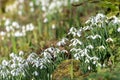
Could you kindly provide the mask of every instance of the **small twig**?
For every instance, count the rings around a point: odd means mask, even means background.
[[[94,1],[83,1],[85,2],[74,4],[73,2],[72,6],[77,7],[85,4],[89,2],[92,3],[98,3],[99,1],[100,0],[96,0]]]

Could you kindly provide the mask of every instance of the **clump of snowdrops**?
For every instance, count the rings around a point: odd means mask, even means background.
[[[85,22],[84,26],[82,26],[78,29],[79,28],[72,27],[65,38],[64,38],[56,44],[56,47],[51,47],[46,49],[39,55],[38,55],[35,53],[31,53],[26,57],[24,57],[24,52],[20,51],[19,54],[11,53],[9,58],[11,59],[7,60],[3,60],[0,66],[0,79],[11,80],[21,80],[25,79],[32,80],[47,80],[52,78],[52,73],[55,69],[58,64],[62,61],[66,59],[72,59],[79,60],[80,62],[80,69],[84,72],[82,73],[91,72],[95,72],[99,70],[100,69],[110,66],[114,66],[115,62],[116,61],[117,61],[120,50],[119,51],[120,41],[120,36],[119,38],[120,32],[120,20],[118,17],[114,16],[108,17],[100,13],[95,16],[90,18]]]
[[[65,47],[69,53],[72,57],[73,59],[80,60],[81,64],[80,65],[81,70],[85,73],[89,71],[98,71],[99,68],[104,68],[110,66],[115,66],[114,64],[118,57],[119,53],[120,39],[119,34],[120,36],[120,21],[119,17],[114,16],[108,17],[106,15],[99,13],[95,16],[91,17],[85,22],[84,26],[83,26],[78,29],[79,28],[72,27],[68,33],[66,38],[64,38],[56,44],[59,46],[65,46]]]

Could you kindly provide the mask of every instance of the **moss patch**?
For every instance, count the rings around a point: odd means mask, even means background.
[[[79,76],[83,75],[82,71],[81,71],[79,66],[80,62],[81,61],[77,60],[69,59],[71,60],[67,60],[63,61],[60,65],[58,65],[57,69],[53,72],[52,77],[53,80],[58,80],[71,79],[71,69],[73,73],[72,75],[74,79],[75,78]],[[71,68],[72,65],[72,70]]]

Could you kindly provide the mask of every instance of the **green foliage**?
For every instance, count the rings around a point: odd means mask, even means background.
[[[120,15],[120,4],[119,0],[104,0],[100,1],[100,7],[101,5],[102,9],[105,9],[105,13],[110,16],[114,15],[118,15],[116,16]]]
[[[46,80],[50,80],[52,76],[53,80],[59,79],[58,80],[94,80],[98,79],[105,80],[118,80],[120,79],[119,74],[119,66],[118,62],[120,61],[120,31],[118,30],[120,27],[120,20],[119,16],[120,12],[120,4],[119,0],[79,0],[79,2],[70,3],[70,0],[67,0],[68,4],[65,6],[60,7],[60,9],[56,7],[52,9],[44,11],[42,10],[43,8],[41,2],[38,6],[35,0],[26,0],[25,2],[21,3],[16,6],[15,11],[10,12],[12,11],[1,13],[0,11],[0,31],[2,35],[0,35],[0,62],[5,59],[8,58],[9,53],[14,52],[17,54],[21,50],[25,52],[25,60],[23,61],[27,61],[26,59],[29,53],[34,52],[35,52],[41,56],[37,56],[35,59],[30,61],[36,61],[36,62],[31,63],[30,62],[29,67],[24,68],[24,70],[26,75],[25,77],[22,73],[17,76],[8,75],[5,79],[8,80],[41,80],[39,79]],[[44,69],[36,68],[36,67],[32,65],[37,62],[37,59],[41,59],[43,58],[47,60],[48,60],[47,64],[43,64],[47,67]],[[14,36],[14,32],[19,31],[19,29],[23,32],[25,31],[25,35],[25,36],[20,37],[16,37]],[[33,30],[29,31],[25,30],[27,25],[29,22],[35,26]],[[63,37],[66,37],[67,40],[62,39],[62,45],[60,46],[59,47],[55,45],[58,40]],[[10,2],[6,3],[5,1],[5,5],[2,5],[2,9],[6,10],[5,9],[5,6],[11,5],[10,4],[15,1],[10,0]],[[107,15],[100,14],[102,13],[96,15],[95,17],[92,17],[88,19],[89,16],[96,14],[96,12],[103,12]],[[54,47],[58,47],[61,52],[58,53],[54,52]],[[13,26],[13,22],[18,22],[20,28],[15,28],[17,26]],[[40,74],[36,76],[32,74],[35,70],[36,71]],[[7,27],[13,28],[11,29],[12,30],[7,32],[6,27]],[[1,67],[3,68],[7,65],[1,64],[0,68],[2,71]],[[22,7],[21,13],[18,15],[19,10],[16,10],[20,8],[21,9]],[[5,70],[9,70],[10,66],[5,67]],[[53,3],[52,7],[56,6],[56,2],[55,5]],[[51,0],[47,3],[52,3],[52,0]],[[48,48],[49,46],[53,46],[52,48]],[[5,37],[3,33],[6,32]],[[69,28],[71,30],[68,32]],[[47,47],[49,51],[47,52]],[[66,50],[64,51],[62,53],[62,50]],[[8,71],[5,71],[5,75],[6,73]],[[87,20],[85,23],[83,22]],[[3,75],[1,78],[0,79],[2,79]],[[5,25],[8,24],[9,23],[9,25]],[[60,4],[61,5],[64,3]],[[10,19],[10,24],[9,21]],[[0,7],[1,8],[1,4]]]
[[[84,80],[100,80],[98,79],[103,80],[119,80],[120,78],[119,73],[120,75],[120,70],[119,72],[120,68],[119,66],[120,66],[118,62],[117,64],[114,68],[110,69],[106,68],[108,69],[104,69],[97,73],[93,73],[89,74],[90,75],[83,79]]]

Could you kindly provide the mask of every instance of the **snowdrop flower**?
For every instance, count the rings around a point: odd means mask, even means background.
[[[90,58],[90,55],[89,57],[87,49],[84,49],[79,51],[75,53],[77,54],[74,54],[74,58],[78,60],[79,59],[84,58],[82,57]]]
[[[14,69],[11,71],[11,75],[14,76],[18,76],[20,72],[19,69]]]
[[[13,27],[14,26],[6,26],[6,28],[5,28],[7,32],[13,31],[14,32],[15,31]]]
[[[88,70],[91,70],[91,68],[92,67],[88,66]]]
[[[90,60],[92,60],[97,61],[99,58],[95,56],[93,57],[91,57]]]
[[[101,39],[101,36],[97,34],[95,35],[91,35],[86,38],[94,39],[93,40],[97,38]]]
[[[43,53],[44,57],[49,58],[47,59],[51,59],[57,57],[57,53],[60,53],[60,50],[56,48],[50,47],[51,48],[47,48]]]
[[[48,21],[48,19],[46,18],[42,21],[45,23],[49,22]]]
[[[116,30],[119,32],[120,32],[120,27]]]
[[[99,63],[97,63],[96,67],[101,67],[103,66]]]
[[[6,69],[7,70],[1,70],[0,73],[1,74],[0,77],[2,77],[2,79],[4,79],[8,78],[8,76],[10,72]]]
[[[49,10],[51,10],[55,8],[56,7],[56,3],[51,3],[49,6]]]
[[[47,52],[43,52],[42,54],[43,54],[45,59],[52,59],[53,58],[52,54],[51,54]]]
[[[81,54],[81,57],[84,57],[85,56],[89,58],[88,51],[87,49],[85,49],[81,50],[80,52],[77,52]]]
[[[68,40],[67,38],[64,38],[55,45],[59,46],[64,46]]]
[[[52,47],[48,48],[45,50],[47,52],[54,53],[55,49]]]
[[[106,65],[104,64],[101,66],[106,67]]]
[[[52,29],[55,29],[56,28],[55,24],[52,24]]]
[[[82,36],[82,33],[83,29],[82,28],[78,30],[76,34],[78,37]]]
[[[17,29],[20,28],[19,24],[16,22],[12,22],[12,26],[16,27]]]
[[[90,26],[87,26],[83,27],[84,32],[85,31],[94,29]]]
[[[47,58],[45,58],[43,59],[43,58],[39,58],[38,56],[37,57],[35,57],[36,56],[36,54],[35,55],[34,54],[30,55],[31,57],[27,58],[27,60],[29,63],[31,63],[33,68],[35,67],[35,68],[40,68],[40,69],[46,68],[46,66],[44,65],[47,61],[46,60]],[[34,58],[35,57],[35,58]]]
[[[103,46],[99,46],[98,49],[103,50],[106,48],[102,45]]]
[[[96,21],[99,21],[97,20],[102,19],[102,20],[107,17],[101,13],[98,13],[95,18],[96,18]]]
[[[89,59],[86,58],[85,61],[85,63],[89,63],[90,62]]]
[[[69,32],[76,32],[77,30],[75,27],[71,27]]]
[[[32,1],[30,2],[29,3],[30,8],[31,7],[35,6],[34,5]]]
[[[41,62],[39,65],[41,66],[38,68],[43,69],[45,69],[47,67],[43,64],[46,64]]]
[[[32,67],[34,67],[38,68],[39,67],[39,63],[41,63],[37,60],[33,60],[35,61],[32,61]]]
[[[17,65],[18,64],[14,63],[9,66],[14,69],[15,67],[16,69]]]
[[[94,62],[91,63],[96,64],[99,59],[98,57],[94,56],[95,57],[90,57],[90,60]]]
[[[8,19],[6,19],[4,25],[6,26],[10,25],[11,21]]]
[[[8,56],[10,56],[12,58],[16,57],[16,54],[12,53]]]
[[[8,33],[10,30],[9,26],[6,26],[5,28]]]
[[[98,62],[94,61],[93,60],[93,64],[96,64]]]
[[[34,8],[32,6],[30,9],[31,12],[34,12]]]
[[[22,52],[21,50],[19,53],[19,56],[23,56],[24,54],[23,50]]]
[[[106,42],[113,42],[113,39],[112,38],[108,38],[107,37]]]
[[[32,53],[27,57],[27,61],[32,61],[37,58],[37,54],[33,52],[34,53]]]
[[[8,66],[9,62],[5,60],[3,60],[2,63],[3,66]]]
[[[18,31],[16,31],[13,36],[18,37],[20,37],[25,36],[22,32]]]
[[[67,50],[63,50],[60,52],[64,53],[68,53],[68,51]]]
[[[1,36],[5,36],[6,34],[6,32],[2,31],[0,33]]]
[[[75,38],[73,39],[69,42],[73,42],[68,46],[73,46],[82,45],[82,42]]]
[[[31,22],[30,24],[27,24],[26,27],[26,31],[33,31],[34,30],[34,26]]]
[[[76,52],[76,53],[81,51],[83,49],[78,48],[80,49],[73,48],[69,50],[71,51],[69,52]]]
[[[91,49],[95,48],[91,45],[87,45],[89,46],[86,46],[86,48]]]
[[[91,18],[90,18],[84,23],[86,24],[90,24],[91,22]]]
[[[24,61],[22,57],[17,57],[17,61],[21,63],[25,62]]]
[[[33,75],[38,76],[39,74],[36,70],[35,72],[34,70]]]
[[[18,16],[19,14],[21,16],[23,13],[20,9],[18,12]]]
[[[47,11],[46,7],[44,6],[42,6],[42,11],[45,11],[43,12]]]
[[[76,28],[72,27],[71,28],[69,31],[68,35],[72,34],[74,37],[76,36],[79,37],[83,34],[82,33],[83,29],[81,27],[78,31]]]
[[[74,36],[76,36],[77,29],[75,27],[71,27],[69,31],[68,35],[71,34]]]
[[[77,61],[78,60],[82,57],[79,56],[81,55],[77,53],[75,55],[74,53],[74,57]]]
[[[112,16],[112,21],[110,21],[114,24],[120,24],[120,19],[115,16]]]

